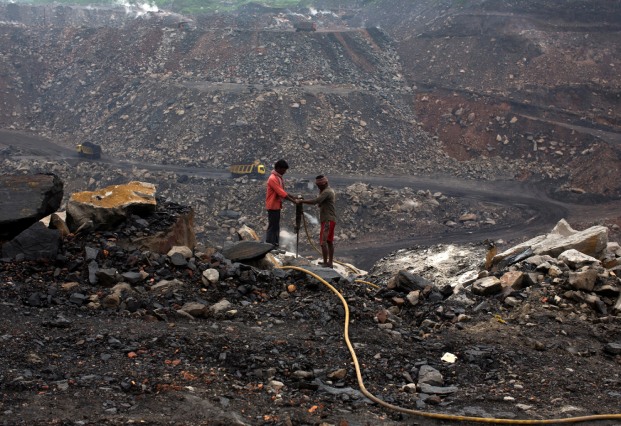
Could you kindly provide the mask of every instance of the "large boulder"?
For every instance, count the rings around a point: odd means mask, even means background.
[[[150,251],[162,254],[167,254],[174,246],[184,246],[193,251],[196,245],[196,236],[194,228],[194,212],[192,208],[161,200],[158,201],[154,215],[139,219],[139,223],[133,220],[126,222],[126,225],[135,228],[145,227],[149,229],[148,235],[136,235],[132,233],[125,237],[119,239],[118,244],[128,250],[142,250]]]
[[[2,256],[5,258],[17,259],[22,258],[28,260],[51,259],[56,259],[60,248],[62,238],[59,230],[47,228],[43,223],[38,221],[22,232],[12,240],[2,246]]]
[[[133,181],[126,184],[110,186],[96,191],[86,191],[72,194],[67,205],[67,225],[72,232],[92,221],[94,229],[110,230],[114,228],[120,223],[127,219],[130,215],[147,216],[153,213],[156,207],[156,200],[155,195],[156,189],[154,184],[143,182]]]
[[[228,259],[234,262],[240,262],[258,259],[263,257],[275,247],[272,244],[255,241],[242,241],[231,244],[222,250],[222,254]]]
[[[575,230],[563,219],[557,223],[557,224],[551,232],[545,235],[538,236],[521,244],[515,246],[497,255],[493,259],[493,264],[497,264],[502,261],[510,257],[526,252],[530,255],[548,255],[556,258],[562,253],[568,250],[575,250],[586,255],[599,259],[604,253],[607,247],[608,241],[608,229],[603,226],[594,226],[582,231]]]
[[[0,224],[0,240],[10,240],[39,220],[57,211],[61,204],[63,196],[63,183],[55,174],[33,174],[29,175],[6,175],[0,176]]]

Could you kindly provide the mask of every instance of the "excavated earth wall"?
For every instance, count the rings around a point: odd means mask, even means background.
[[[169,12],[139,13],[120,8],[95,9],[59,6],[37,7],[10,4],[0,7],[3,68],[0,74],[3,107],[0,126],[50,136],[69,147],[88,139],[101,143],[110,157],[224,169],[230,162],[259,158],[268,164],[285,155],[300,172],[312,174],[319,168],[328,173],[384,174],[388,166],[398,173],[421,175],[437,173],[471,179],[553,179],[560,198],[578,187],[584,192],[613,197],[619,196],[619,79],[617,69],[619,43],[618,2],[572,2],[571,9],[554,1],[535,7],[534,2],[397,2],[387,7],[382,1],[320,15],[316,33],[295,33],[291,17],[281,9],[249,8],[238,13],[189,18]]]

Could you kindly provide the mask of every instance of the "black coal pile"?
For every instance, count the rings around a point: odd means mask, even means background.
[[[343,295],[346,305],[316,279],[296,269],[284,269],[274,266],[297,264],[327,277],[326,268],[317,268],[285,254],[264,264],[261,259],[233,262],[221,254],[230,248],[173,246],[164,254],[145,247],[168,237],[191,212],[187,207],[158,199],[156,211],[148,217],[132,216],[117,227],[105,232],[87,231],[66,236],[56,259],[23,261],[4,259],[0,265],[0,338],[4,349],[0,355],[3,425],[107,424],[326,425],[412,424],[420,419],[375,404],[362,393],[345,341],[343,320],[349,315],[348,335],[361,366],[365,388],[380,399],[404,408],[462,416],[520,419],[540,419],[592,414],[595,400],[601,412],[613,412],[618,408],[620,379],[613,372],[620,361],[618,316],[596,310],[585,298],[568,298],[562,289],[577,272],[563,270],[563,263],[578,257],[538,258],[536,279],[521,281],[521,287],[499,292],[499,282],[484,286],[496,273],[501,283],[516,284],[517,264],[484,273],[484,250],[481,246],[444,247],[397,252],[361,279],[331,272],[330,284]],[[618,260],[618,245],[608,245],[607,265]],[[444,424],[441,420],[423,419],[420,424]],[[536,259],[522,261],[526,270]],[[595,390],[585,395],[584,387]]]

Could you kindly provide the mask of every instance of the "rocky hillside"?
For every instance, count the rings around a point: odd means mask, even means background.
[[[285,30],[230,27],[231,22],[215,19],[192,29],[169,24],[158,15],[147,19],[130,19],[121,28],[62,25],[37,26],[7,25],[2,45],[9,46],[6,75],[17,99],[9,99],[11,113],[3,117],[5,127],[30,128],[66,141],[68,145],[87,139],[100,143],[111,156],[161,163],[168,162],[198,166],[225,166],[240,159],[260,158],[269,163],[285,155],[300,169],[314,170],[324,161],[328,169],[354,173],[362,168],[380,170],[387,164],[413,162],[416,156],[432,159],[442,154],[425,135],[418,137],[413,115],[404,96],[412,91],[399,79],[401,65],[388,37],[380,31],[360,29],[331,33],[306,34]],[[337,158],[328,154],[337,147],[341,148]]]
[[[50,136],[69,147],[88,139],[99,142],[111,158],[222,168],[235,161],[259,158],[268,163],[286,156],[298,171],[311,174],[319,169],[331,173],[364,174],[403,173],[423,175],[440,173],[469,178],[557,179],[558,188],[618,196],[618,144],[614,144],[618,123],[619,80],[616,72],[618,25],[613,18],[619,2],[587,2],[573,2],[570,9],[556,1],[537,8],[534,2],[403,2],[335,7],[313,15],[250,5],[234,14],[186,17],[166,12],[139,14],[117,9],[90,9],[55,6],[35,8],[9,4],[0,7],[0,28],[2,105],[0,126]],[[318,23],[318,32],[295,32],[292,24],[304,14]]]
[[[477,157],[521,159],[532,164],[545,165],[545,172],[552,176],[566,175],[571,183],[590,192],[614,195],[619,193],[619,150],[621,123],[618,105],[621,99],[620,57],[621,41],[621,3],[617,1],[549,1],[545,2],[523,1],[416,2],[400,1],[387,3],[379,1],[363,12],[366,25],[379,25],[395,39],[406,79],[416,88],[415,112],[427,131],[440,137],[449,156],[459,161]],[[532,177],[529,170],[521,178]]]
[[[532,422],[581,416],[583,423],[618,424],[621,393],[621,293],[620,200],[594,205],[593,201],[619,197],[619,36],[619,0],[513,1],[391,0],[323,1],[323,10],[286,10],[250,4],[236,13],[189,17],[166,12],[144,13],[124,9],[0,4],[0,173],[12,173],[0,186],[3,235],[0,269],[0,408],[2,424],[39,425],[213,424],[218,425],[441,425],[464,417]],[[306,238],[300,238],[300,257],[247,238],[265,228],[264,181],[246,178],[230,179],[227,164],[258,158],[268,165],[281,156],[289,159],[288,187],[309,197],[317,171],[327,172],[338,193],[337,269],[319,267]],[[73,145],[87,140],[103,145],[102,160],[78,159]],[[132,208],[109,187],[128,183],[142,208]],[[317,32],[295,32],[294,22],[309,18],[317,24]],[[344,298],[340,301],[325,285],[300,267],[329,281]],[[292,205],[285,206],[283,230],[293,229]],[[52,173],[29,182],[23,178],[35,172]],[[307,219],[316,240],[313,209]],[[54,210],[48,227],[38,220]],[[101,204],[114,220],[101,220]],[[47,197],[35,182],[48,183]],[[30,197],[15,198],[16,189]]]

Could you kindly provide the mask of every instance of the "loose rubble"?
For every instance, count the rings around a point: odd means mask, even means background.
[[[394,404],[415,409],[464,415],[511,418],[544,418],[593,413],[580,388],[597,385],[599,411],[614,412],[618,406],[618,375],[608,373],[621,363],[621,297],[620,286],[621,250],[618,243],[608,241],[606,229],[599,226],[576,232],[563,220],[549,233],[491,256],[498,245],[444,245],[397,251],[364,275],[347,268],[321,268],[298,256],[266,254],[252,229],[239,229],[244,241],[228,243],[222,248],[184,242],[190,229],[181,218],[191,216],[189,208],[165,201],[155,195],[155,210],[140,210],[119,222],[114,216],[91,211],[93,227],[64,236],[56,255],[31,258],[5,252],[0,267],[0,313],[4,318],[0,331],[4,349],[0,363],[8,367],[0,376],[3,416],[14,424],[52,424],[80,419],[86,424],[124,424],[130,419],[156,424],[183,423],[196,424],[215,417],[221,423],[254,424],[327,423],[403,422],[399,415],[372,404],[360,392],[343,338],[343,305],[320,281],[296,269],[288,270],[279,266],[295,265],[317,273],[343,293],[352,316],[350,333],[369,391]],[[140,243],[162,233],[170,236],[167,245],[146,247]],[[116,202],[102,207],[113,211],[128,204],[120,197],[110,197]],[[161,420],[162,407],[175,413],[167,420]],[[114,189],[128,195],[122,185]],[[46,407],[40,412],[27,407]],[[54,407],[45,402],[54,397]]]
[[[331,269],[318,266],[309,242],[302,240],[300,257],[290,245],[277,253],[259,241],[265,225],[263,181],[248,178],[230,179],[224,170],[233,162],[259,159],[268,165],[285,156],[292,166],[287,187],[306,196],[316,191],[308,182],[316,174],[380,177],[446,175],[469,180],[519,180],[574,207],[619,197],[617,80],[614,35],[618,29],[607,1],[576,2],[577,17],[551,2],[502,2],[502,14],[490,3],[389,1],[317,13],[318,32],[294,32],[296,14],[311,19],[309,10],[281,10],[249,4],[238,11],[191,18],[168,12],[139,14],[120,8],[0,5],[0,83],[3,105],[0,115],[0,171],[15,181],[47,182],[49,193],[20,189],[22,210],[0,202],[2,256],[0,260],[0,423],[9,425],[246,424],[292,425],[445,424],[391,411],[371,402],[361,392],[344,338],[345,307],[320,281],[290,266],[302,267],[321,277],[342,293],[350,311],[349,332],[369,392],[400,407],[459,415],[520,419],[543,419],[618,412],[620,398],[621,330],[620,259],[618,210],[596,217],[576,215],[534,239],[482,241],[486,232],[539,221],[542,209],[456,197],[432,190],[358,182],[339,186],[339,249],[427,235],[433,243],[398,250],[359,271],[345,260]],[[82,201],[104,201],[112,190],[138,181],[144,208]],[[102,161],[78,160],[74,144],[88,140],[103,145]],[[436,236],[472,233],[471,244],[436,244]],[[305,215],[311,236],[316,235],[313,210]]]
[[[127,170],[106,163],[92,162],[75,164],[68,161],[49,163],[36,159],[13,160],[7,159],[0,167],[6,173],[28,173],[24,170],[56,174],[63,178],[65,189],[62,209],[72,209],[69,195],[73,193],[90,192],[133,180],[154,183],[160,197],[192,208],[194,213],[193,221],[197,239],[220,245],[234,238],[236,230],[246,224],[261,234],[267,225],[267,217],[264,213],[265,181],[245,178],[238,179],[218,178],[197,175],[181,181],[179,173],[135,168]],[[423,189],[409,188],[390,188],[383,186],[359,182],[354,184],[334,186],[338,192],[337,205],[339,216],[338,238],[342,246],[366,244],[380,240],[388,241],[415,236],[481,230],[528,220],[534,214],[529,208],[519,208],[473,199],[462,199]],[[308,198],[315,195],[316,190],[305,179],[287,178],[287,190]],[[305,209],[308,233],[312,236],[316,234],[318,211],[310,207]],[[292,233],[294,226],[291,206],[286,204],[282,227]],[[303,235],[301,249],[306,253],[314,253]],[[293,246],[288,246],[289,251],[294,251]]]

